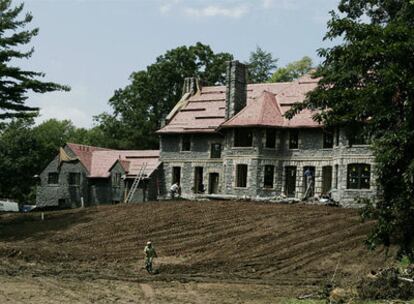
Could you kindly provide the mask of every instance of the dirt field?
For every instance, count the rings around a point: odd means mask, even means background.
[[[385,259],[384,251],[368,252],[362,243],[372,223],[362,223],[356,210],[328,207],[301,205],[284,205],[244,202],[164,202],[135,205],[120,205],[45,213],[45,220],[41,222],[39,213],[18,215],[10,214],[0,215],[0,303],[279,303],[283,303],[284,298],[317,292],[325,281],[331,279],[337,266],[335,280],[343,285],[348,285],[370,270],[392,262]],[[149,238],[153,241],[160,257],[154,262],[160,273],[152,276],[144,273],[142,249]]]

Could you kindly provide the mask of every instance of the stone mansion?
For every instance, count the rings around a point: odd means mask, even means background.
[[[294,103],[303,101],[306,94],[317,86],[318,80],[307,75],[293,82],[277,83],[247,84],[246,66],[234,60],[228,64],[226,86],[200,87],[195,78],[186,78],[182,98],[168,115],[164,126],[157,132],[160,137],[160,159],[162,170],[161,194],[167,195],[170,186],[175,182],[180,182],[183,198],[211,197],[246,198],[254,199],[284,197],[301,200],[307,187],[304,172],[308,169],[313,173],[315,194],[321,195],[329,192],[334,200],[351,203],[358,197],[374,197],[377,191],[373,174],[374,158],[368,145],[359,139],[349,140],[341,128],[328,129],[314,121],[310,110],[304,110],[289,121],[283,115]]]

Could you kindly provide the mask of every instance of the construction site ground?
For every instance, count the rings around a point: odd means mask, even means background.
[[[0,214],[0,303],[224,303],[283,303],[302,295],[317,295],[326,281],[333,280],[341,286],[350,286],[372,269],[383,267],[393,262],[392,257],[387,258],[384,250],[368,251],[363,242],[374,223],[361,221],[358,210],[301,204],[289,205],[247,202],[215,201],[204,202],[168,201],[93,207],[82,209],[45,212],[43,222],[39,212],[23,214]],[[158,273],[150,276],[143,268],[143,248],[149,238],[153,242],[159,256],[154,265]]]

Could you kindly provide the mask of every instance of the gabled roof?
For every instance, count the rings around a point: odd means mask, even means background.
[[[114,150],[97,147],[68,143],[67,145],[78,158],[81,163],[85,166],[91,178],[104,178],[108,177],[113,166],[118,161],[120,161],[121,165],[127,173],[129,175],[133,176],[137,174],[144,163],[148,163],[144,173],[146,177],[150,176],[159,165],[159,150]]]
[[[222,124],[221,127],[249,126],[278,127],[282,127],[284,124],[284,120],[282,116],[281,110],[277,102],[274,94],[267,91],[263,91],[262,95],[248,105],[244,108],[236,115],[227,121]]]
[[[246,126],[241,122],[256,123],[261,123],[257,125],[264,125],[293,128],[304,127],[320,127],[320,125],[312,119],[313,112],[305,110],[295,116],[292,120],[288,120],[282,116],[295,102],[301,102],[305,99],[306,93],[314,89],[317,85],[319,79],[313,79],[308,74],[292,82],[273,83],[251,84],[247,85],[247,100],[246,107],[234,117],[227,121],[225,118],[225,110],[226,86],[215,86],[203,87],[194,95],[189,97],[185,102],[180,102],[181,108],[175,108],[173,115],[170,115],[168,124],[156,132],[161,134],[170,133],[215,133],[219,127],[240,126]],[[269,109],[276,115],[273,116],[267,113]],[[260,104],[253,106],[257,101]],[[275,102],[278,107],[274,107]],[[238,115],[238,119],[233,119]],[[283,124],[280,122],[283,118]]]
[[[72,151],[79,159],[80,161],[85,167],[88,171],[89,172],[91,171],[92,157],[93,152],[98,151],[110,151],[110,149],[85,145],[76,144],[72,143],[67,143],[67,145]]]
[[[134,175],[138,174],[141,167],[147,162],[147,166],[144,173],[147,176],[151,175],[154,170],[159,166],[159,150],[132,150],[128,151],[114,150],[109,151],[98,151],[93,153],[92,168],[90,172],[90,177],[96,178],[103,177],[107,177],[110,175],[110,171],[117,160],[122,161],[121,164],[128,175]]]

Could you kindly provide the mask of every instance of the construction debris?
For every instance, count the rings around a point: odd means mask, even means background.
[[[406,300],[414,298],[414,272],[412,266],[404,269],[393,267],[388,267],[375,272],[376,271],[371,272],[368,276],[360,281],[357,287],[359,297],[362,299],[397,299]]]

